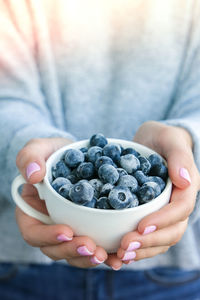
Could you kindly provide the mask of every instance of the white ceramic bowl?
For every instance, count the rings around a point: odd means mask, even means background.
[[[47,224],[68,224],[73,229],[75,236],[86,235],[92,238],[96,243],[98,245],[102,246],[108,253],[115,252],[119,246],[121,238],[128,232],[136,229],[140,220],[149,214],[158,210],[168,203],[170,199],[172,184],[170,179],[168,178],[165,188],[161,194],[156,198],[147,203],[134,208],[129,208],[121,210],[109,210],[90,208],[75,204],[59,195],[52,187],[50,183],[52,179],[51,169],[60,159],[65,151],[70,148],[75,148],[79,149],[82,147],[88,146],[89,140],[83,140],[63,147],[51,155],[46,162],[46,174],[42,182],[38,184],[35,184],[41,199],[45,200],[46,205],[49,215],[48,216],[36,210],[26,203],[20,195],[18,191],[18,187],[26,182],[22,176],[20,175],[15,178],[12,185],[12,196],[16,204],[27,214]],[[124,148],[131,147],[135,149],[144,156],[148,156],[156,152],[142,145],[128,141],[117,139],[108,139],[108,143],[117,143],[123,146]]]

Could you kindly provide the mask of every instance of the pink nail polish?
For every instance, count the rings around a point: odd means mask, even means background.
[[[112,265],[112,269],[115,271],[117,271],[121,269],[121,266],[117,267],[113,267]]]
[[[77,248],[77,252],[81,255],[84,256],[89,256],[95,254],[93,253],[92,252],[88,250],[86,246],[81,246]]]
[[[100,264],[104,262],[104,260],[100,260],[95,256],[94,256],[90,258],[90,260],[92,263],[93,264]]]
[[[40,170],[41,169],[39,165],[37,163],[33,162],[34,163],[31,163],[27,166],[26,173],[28,179],[29,179],[31,175],[35,172]]]
[[[184,168],[180,168],[180,176],[184,179],[190,183],[191,183],[191,180],[188,170]]]
[[[157,227],[154,225],[150,225],[152,226],[147,226],[144,231],[143,234],[144,235],[151,233],[155,231]]]
[[[132,251],[137,249],[141,247],[141,243],[140,242],[134,241],[135,242],[131,242],[128,247],[126,251]]]
[[[59,234],[61,235],[58,235],[56,239],[59,241],[63,242],[66,241],[71,241],[72,239],[72,237],[69,237],[64,234]]]
[[[136,253],[133,251],[131,252],[125,252],[124,257],[121,259],[125,261],[127,260],[131,260],[135,258],[136,257]]]

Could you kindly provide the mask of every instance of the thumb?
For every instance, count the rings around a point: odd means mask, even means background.
[[[194,171],[193,172],[194,167],[194,163],[192,154],[186,152],[179,148],[174,148],[164,154],[168,164],[168,170],[169,176],[175,186],[181,189],[187,188],[191,183],[191,179],[193,175]]]
[[[29,183],[34,184],[41,181],[44,177],[46,172],[46,166],[45,162],[50,155],[58,149],[65,145],[72,143],[73,142],[69,140],[64,138],[41,138],[35,139],[30,140],[18,154],[16,160],[16,164],[20,172],[27,181]]]

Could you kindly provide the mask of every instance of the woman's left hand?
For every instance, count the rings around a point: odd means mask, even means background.
[[[123,263],[127,264],[133,261],[137,261],[145,258],[149,258],[159,254],[164,253],[172,246],[180,241],[187,227],[189,217],[194,208],[197,193],[200,188],[200,176],[194,161],[192,150],[192,139],[189,133],[184,129],[179,127],[167,126],[157,122],[151,121],[143,124],[139,129],[134,137],[134,141],[144,145],[153,149],[166,159],[168,166],[168,172],[173,184],[173,188],[170,203],[158,211],[149,215],[141,220],[136,231],[127,233],[122,239],[120,247],[116,254],[109,255],[105,263],[114,269],[120,269]]]

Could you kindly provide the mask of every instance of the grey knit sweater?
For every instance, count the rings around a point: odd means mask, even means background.
[[[196,164],[200,169],[200,0],[195,0],[144,0],[85,0],[67,1],[42,0],[38,1],[30,0],[14,0],[1,1],[0,1],[0,179],[0,261],[47,263],[52,261],[41,253],[39,249],[28,246],[21,237],[15,221],[15,207],[10,194],[11,182],[18,172],[15,163],[17,153],[30,138],[61,136],[76,139],[84,139],[96,132],[101,132],[108,137],[128,139],[132,139],[139,126],[146,120],[155,120],[186,128],[192,134]],[[200,226],[198,204],[197,200],[195,210],[191,217],[189,226],[181,241],[164,254],[132,264],[124,268],[142,269],[157,266],[176,266],[189,269],[200,268]]]

